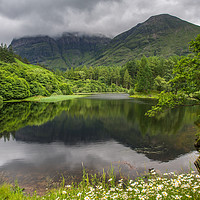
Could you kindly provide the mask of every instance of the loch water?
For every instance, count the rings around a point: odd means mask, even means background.
[[[83,167],[90,173],[101,173],[103,169],[107,170],[112,166],[117,174],[119,172],[125,176],[136,177],[153,168],[162,173],[173,171],[180,173],[195,170],[194,162],[198,156],[198,154],[194,147],[195,135],[197,128],[194,123],[200,113],[199,107],[182,107],[170,110],[154,118],[149,118],[144,115],[157,101],[150,99],[135,99],[131,98],[126,94],[99,94],[87,97],[54,103],[38,103],[34,102],[6,103],[0,111],[0,182],[8,181],[12,183],[17,180],[19,185],[30,191],[38,190],[43,191],[57,182],[63,177],[68,181],[76,181],[81,179]]]

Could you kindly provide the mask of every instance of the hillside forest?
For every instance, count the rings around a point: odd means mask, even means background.
[[[160,56],[146,57],[144,56],[140,58],[132,60],[121,66],[84,66],[68,69],[65,71],[50,71],[44,67],[37,65],[31,65],[28,61],[13,53],[12,47],[8,47],[2,44],[0,47],[0,96],[1,96],[0,100],[23,99],[28,97],[41,95],[42,96],[58,95],[62,94],[66,95],[74,93],[114,92],[129,92],[133,94],[136,92],[150,93],[154,91],[159,93],[162,92],[162,98],[160,102],[160,108],[153,109],[163,109],[165,106],[172,107],[182,102],[185,97],[200,100],[200,67],[200,35],[198,35],[196,39],[190,42],[190,48],[191,54],[182,57],[174,56],[166,58]],[[170,98],[171,103],[163,103],[166,99]],[[182,101],[176,102],[177,94],[178,98]]]

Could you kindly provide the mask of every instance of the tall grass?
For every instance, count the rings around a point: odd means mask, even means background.
[[[23,190],[18,187],[17,186],[13,187],[9,185],[2,185],[0,188],[0,199],[45,199],[52,200],[79,199],[83,200],[94,199],[139,199],[137,200],[152,199],[193,199],[195,200],[200,199],[200,176],[194,172],[186,174],[181,174],[177,175],[172,172],[159,175],[153,170],[150,171],[150,173],[143,177],[138,178],[134,181],[129,179],[122,179],[118,180],[114,174],[112,168],[108,173],[102,172],[104,173],[100,176],[95,175],[89,176],[84,169],[83,174],[82,180],[79,184],[77,183],[73,183],[70,185],[66,185],[64,178],[59,189],[55,189],[47,192],[45,196],[37,196],[36,194],[32,196],[28,196],[24,194]]]

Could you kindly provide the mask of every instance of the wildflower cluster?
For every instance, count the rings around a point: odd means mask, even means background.
[[[59,193],[56,194],[52,192],[49,196],[54,197],[53,199],[61,200],[68,199],[79,199],[83,200],[96,199],[137,199],[141,200],[148,199],[156,199],[154,200],[163,199],[200,199],[200,176],[194,172],[187,174],[183,174],[177,175],[173,172],[169,173],[166,173],[161,176],[157,175],[153,169],[147,177],[139,178],[135,181],[131,180],[125,180],[121,179],[117,181],[114,177],[109,177],[105,183],[102,179],[97,182],[93,180],[88,180],[81,183],[78,187],[72,186],[68,186],[60,189]]]

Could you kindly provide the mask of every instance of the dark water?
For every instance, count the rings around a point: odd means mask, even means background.
[[[47,187],[60,178],[61,173],[68,181],[79,180],[81,176],[83,165],[91,173],[102,172],[102,168],[107,169],[112,165],[118,172],[119,167],[123,174],[134,177],[150,168],[154,168],[158,171],[165,172],[167,171],[186,172],[191,169],[196,170],[193,164],[198,155],[194,148],[195,134],[197,130],[194,123],[200,113],[199,107],[188,107],[175,109],[163,114],[156,118],[148,118],[143,115],[156,102],[151,100],[139,100],[129,98],[128,95],[116,94],[103,94],[89,97],[56,103],[30,103],[30,102],[6,104],[0,112],[0,182],[6,181],[11,182],[17,179],[19,184],[24,187],[29,191],[37,190],[42,191]]]

